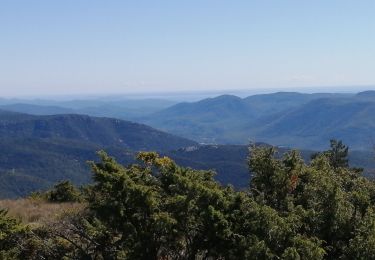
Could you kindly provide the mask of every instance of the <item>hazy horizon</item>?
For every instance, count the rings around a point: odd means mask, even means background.
[[[113,1],[85,0],[60,2],[43,0],[27,1],[2,1],[0,12],[0,32],[2,36],[0,52],[0,96],[97,95],[123,93],[202,91],[235,91],[239,89],[268,91],[272,89],[298,89],[302,91],[313,86],[375,86],[375,75],[373,71],[375,64],[374,1],[324,1],[304,2],[292,0],[280,1],[236,1],[229,4],[225,1],[190,1],[186,2],[166,1],[161,2],[145,1]]]
[[[46,94],[42,95],[24,95],[0,96],[0,99],[15,100],[58,100],[101,99],[105,98],[112,99],[161,99],[179,102],[184,101],[197,101],[206,98],[210,98],[222,95],[234,95],[242,98],[254,95],[263,94],[270,94],[278,92],[295,92],[307,94],[320,93],[356,93],[364,91],[375,91],[375,86],[313,86],[315,87],[293,88],[269,88],[247,89],[200,90],[176,91],[163,91],[145,92],[111,93],[96,93],[60,94],[50,95]]]

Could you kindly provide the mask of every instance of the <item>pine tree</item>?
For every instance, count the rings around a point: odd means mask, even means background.
[[[337,168],[342,167],[344,168],[349,167],[348,153],[349,147],[343,144],[341,140],[337,140],[334,139],[330,140],[330,150],[327,151],[330,161],[330,163],[333,168]]]

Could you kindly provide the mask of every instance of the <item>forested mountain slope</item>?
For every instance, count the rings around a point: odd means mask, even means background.
[[[356,99],[320,99],[311,102],[299,108],[283,114],[276,118],[274,118],[258,128],[255,135],[260,140],[282,145],[286,145],[296,147],[309,147],[312,149],[319,149],[326,144],[326,140],[334,138],[343,140],[346,143],[353,149],[359,150],[366,149],[371,149],[375,138],[375,118],[374,114],[375,108],[375,101]]]
[[[4,152],[0,153],[0,197],[9,197],[25,195],[34,190],[45,188],[62,179],[71,179],[75,184],[86,183],[90,179],[89,170],[85,161],[95,159],[95,152],[102,149],[106,149],[112,154],[117,156],[123,163],[130,163],[134,158],[134,151],[148,150],[166,151],[197,144],[195,142],[159,131],[147,126],[116,119],[102,118],[97,118],[79,115],[34,116],[4,111],[0,111],[0,150]]]
[[[116,119],[92,117],[81,115],[64,115],[42,116],[35,116],[13,113],[2,112],[0,115],[0,136],[7,139],[14,138],[34,138],[65,139],[78,140],[108,146],[118,146],[133,150],[169,150],[191,145],[195,144],[195,142],[169,134],[154,129],[148,126],[136,123]]]
[[[341,139],[353,149],[358,150],[369,150],[375,138],[375,117],[371,114],[375,107],[375,96],[372,90],[356,94],[306,94],[285,92],[253,96],[243,99],[233,96],[222,96],[193,103],[184,103],[173,106],[144,119],[143,122],[157,128],[201,142],[224,144],[246,144],[250,140],[271,143],[275,145],[320,150],[326,148],[327,140],[332,139]]]
[[[0,156],[0,179],[1,197],[23,196],[33,190],[46,187],[62,179],[71,179],[75,184],[86,183],[90,178],[86,161],[94,159],[96,151],[104,149],[124,163],[133,162],[135,153],[142,150],[158,151],[175,159],[179,164],[200,169],[213,169],[217,171],[216,179],[225,184],[229,183],[241,188],[247,185],[248,172],[246,162],[248,139],[269,143],[274,145],[297,148],[303,147],[303,157],[308,160],[312,150],[323,150],[328,148],[328,141],[333,138],[342,139],[350,148],[351,165],[366,168],[366,174],[373,176],[373,155],[372,150],[375,118],[372,114],[375,110],[374,93],[370,91],[355,95],[279,93],[255,96],[243,99],[233,96],[223,96],[194,103],[182,103],[164,111],[163,121],[166,128],[172,127],[175,132],[185,131],[200,141],[208,143],[225,142],[229,140],[242,140],[243,145],[199,145],[195,142],[156,130],[148,126],[117,119],[101,118],[79,115],[65,115],[37,116],[0,110],[0,148],[3,152]],[[280,104],[279,108],[274,109],[275,104]]]
[[[133,121],[144,123],[158,129],[202,143],[215,144],[246,144],[250,141],[271,143],[275,145],[293,147],[304,149],[324,149],[328,139],[341,139],[353,149],[368,150],[372,148],[374,127],[374,118],[371,113],[375,103],[375,91],[367,91],[356,94],[319,93],[313,94],[307,94],[292,92],[281,92],[269,94],[254,95],[244,98],[231,95],[224,95],[213,98],[204,99],[197,102],[185,102],[176,104],[163,100],[116,100],[112,101],[100,100],[77,100],[58,102],[52,107],[52,102],[37,100],[28,104],[8,103],[12,101],[0,101],[5,109],[33,114],[82,114],[104,116],[116,118],[129,118]]]

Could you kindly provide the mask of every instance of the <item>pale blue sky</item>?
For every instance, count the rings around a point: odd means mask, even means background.
[[[0,0],[0,96],[13,95],[35,95],[111,93],[123,93],[127,92],[232,89],[284,88],[320,86],[375,85],[375,0],[305,0],[264,0],[252,1],[188,0],[184,1],[170,0],[129,1],[95,0]]]

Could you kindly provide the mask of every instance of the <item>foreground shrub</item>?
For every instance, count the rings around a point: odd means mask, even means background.
[[[0,259],[11,259],[16,258],[19,252],[19,242],[24,236],[28,231],[28,229],[20,224],[20,222],[15,219],[8,216],[6,211],[8,210],[0,209]]]
[[[359,169],[351,169],[346,162],[347,149],[343,145],[334,143],[331,152],[318,153],[309,165],[304,162],[298,152],[292,151],[281,156],[277,155],[277,150],[271,147],[251,147],[248,163],[253,178],[247,191],[237,191],[231,187],[224,187],[214,180],[212,171],[202,171],[181,167],[170,159],[151,152],[143,152],[138,155],[139,163],[127,166],[120,165],[103,151],[99,153],[101,162],[91,163],[94,183],[86,188],[84,207],[76,211],[72,211],[35,228],[16,245],[11,235],[6,237],[8,248],[5,252],[18,251],[17,259],[193,259],[372,259],[375,255],[375,228],[374,216],[375,186],[374,182],[362,177]],[[55,187],[56,201],[60,202],[70,197],[65,195],[74,193],[70,185],[65,183]],[[18,227],[16,221],[10,226]]]
[[[49,190],[45,192],[35,192],[31,193],[29,197],[32,199],[37,200],[45,200],[51,202],[78,202],[82,201],[82,195],[80,191],[69,181],[65,180],[60,182],[56,184]]]

